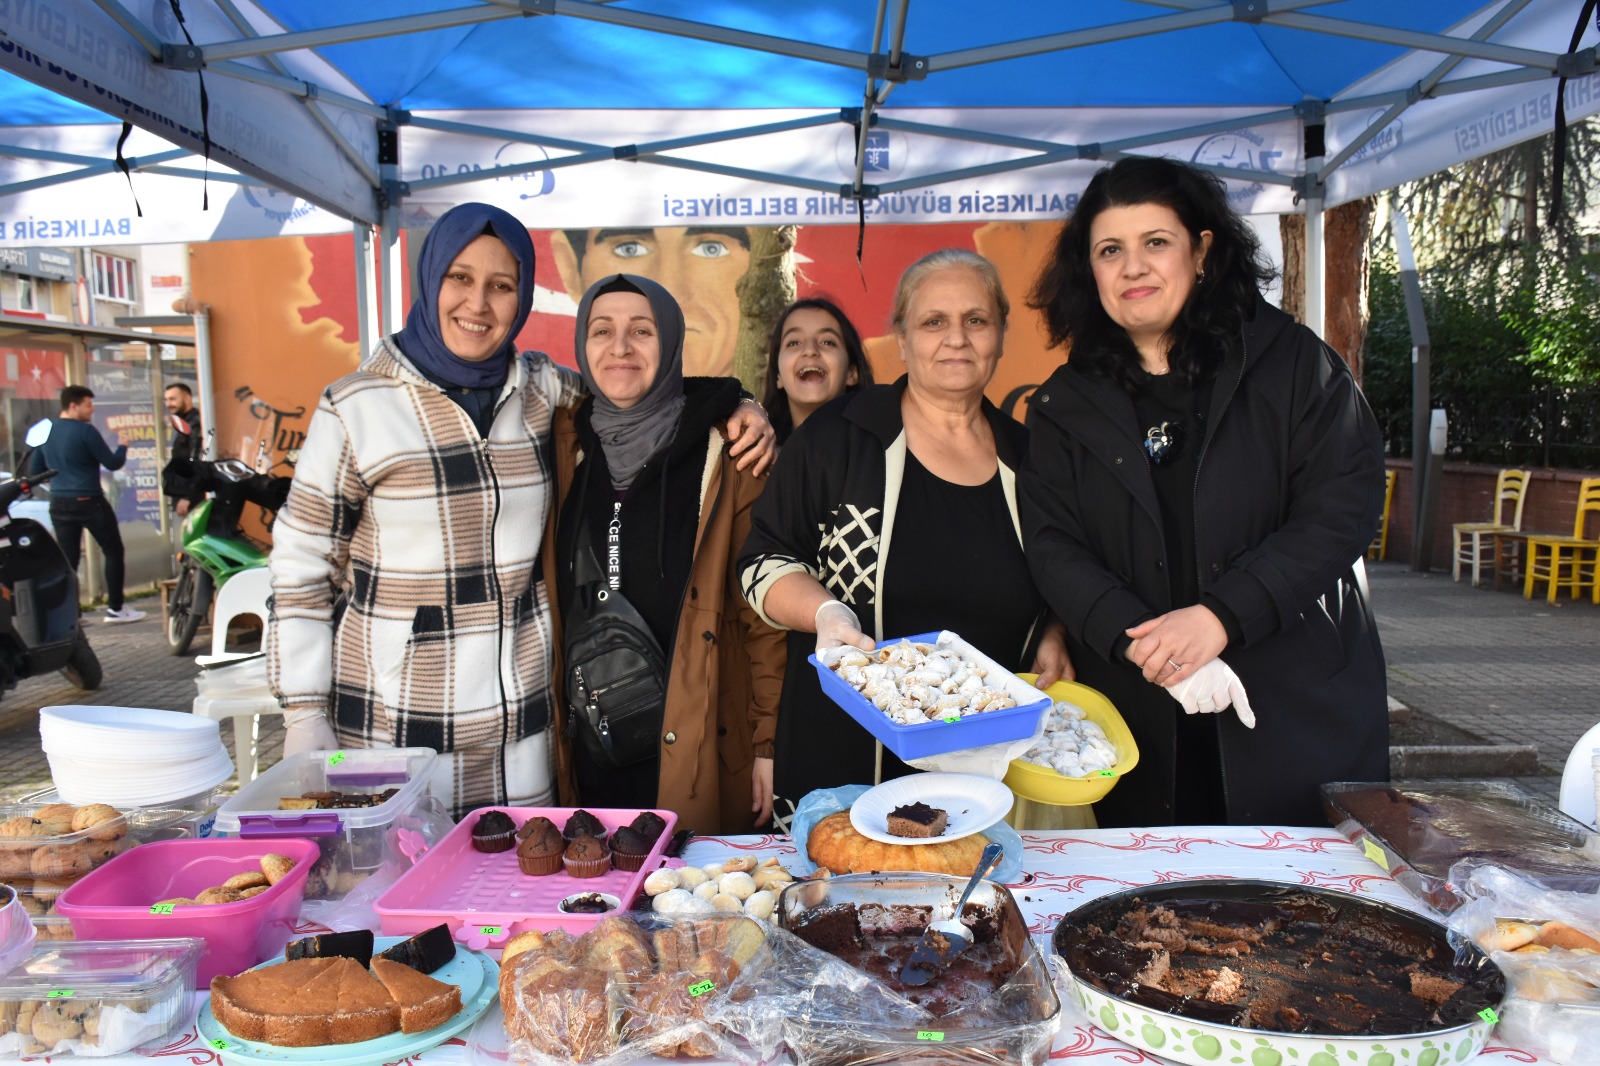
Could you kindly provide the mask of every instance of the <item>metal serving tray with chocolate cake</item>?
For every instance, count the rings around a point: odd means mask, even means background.
[[[1218,1060],[1212,1051],[1244,1040],[1268,1051],[1251,1062],[1398,1062],[1404,1048],[1411,1061],[1461,1062],[1482,1048],[1505,993],[1504,976],[1489,958],[1470,943],[1453,944],[1443,925],[1392,905],[1327,889],[1262,881],[1222,879],[1133,888],[1094,900],[1067,915],[1057,927],[1052,944],[1071,972],[1071,996],[1114,1036],[1169,1058],[1202,1066]]]

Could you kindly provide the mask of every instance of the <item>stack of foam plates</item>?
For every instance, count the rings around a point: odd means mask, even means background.
[[[61,800],[76,804],[99,802],[121,807],[163,805],[219,786],[233,774],[234,766],[220,740],[217,721],[188,713],[149,709],[88,706],[42,707],[40,714],[41,741]]]

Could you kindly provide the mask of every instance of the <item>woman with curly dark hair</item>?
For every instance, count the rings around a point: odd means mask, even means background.
[[[1070,349],[1070,359],[1033,396],[1029,418],[1032,462],[1018,480],[1029,565],[1048,603],[1065,624],[1079,680],[1106,693],[1127,719],[1142,754],[1137,775],[1095,808],[1101,825],[1248,823],[1322,824],[1317,785],[1331,780],[1386,780],[1388,739],[1383,656],[1366,598],[1362,558],[1383,504],[1383,443],[1375,421],[1343,361],[1311,332],[1260,298],[1260,287],[1274,275],[1247,223],[1229,208],[1222,182],[1204,171],[1167,159],[1125,159],[1097,173],[1065,227],[1029,302],[1044,314],[1052,345]]]
[[[797,300],[784,309],[772,329],[762,402],[767,409],[780,446],[812,412],[833,399],[875,382],[859,333],[842,310],[828,298],[818,296]]]

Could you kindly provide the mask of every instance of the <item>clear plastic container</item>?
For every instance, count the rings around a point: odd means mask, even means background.
[[[0,804],[0,882],[16,890],[19,907],[30,915],[39,940],[72,940],[71,924],[54,913],[57,897],[80,877],[140,842],[196,836],[201,816],[192,810],[173,808],[136,808],[119,810],[118,815],[77,831],[69,830],[78,808],[62,803],[53,789],[31,794],[14,803]],[[52,827],[68,831],[31,836]]]
[[[47,1056],[120,1054],[161,1039],[190,1020],[190,993],[203,942],[186,937],[153,940],[84,942],[37,945],[27,961],[0,977],[0,1058],[41,1058]]]
[[[158,841],[131,850],[88,875],[62,893],[56,909],[71,922],[78,939],[128,939],[165,937],[179,931],[205,939],[205,951],[194,977],[202,988],[218,974],[236,974],[281,951],[290,938],[300,911],[307,876],[318,855],[316,843],[306,840],[249,841],[215,839]],[[261,894],[234,902],[159,906],[176,898],[196,899],[206,888],[220,885],[238,873],[261,872],[261,858],[268,853],[280,853],[295,862],[289,872]]]
[[[309,751],[286,757],[221,805],[212,831],[218,836],[263,841],[288,837],[313,839],[322,851],[306,890],[309,899],[341,899],[367,876],[397,856],[398,843],[389,833],[424,802],[438,758],[429,748],[374,748],[343,751]],[[390,792],[392,796],[370,806],[326,807],[284,810],[279,804],[304,800],[308,793],[338,794],[353,803]]]

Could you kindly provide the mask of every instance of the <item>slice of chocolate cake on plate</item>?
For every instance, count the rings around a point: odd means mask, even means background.
[[[890,835],[911,838],[928,838],[940,836],[946,831],[949,816],[946,811],[932,807],[920,801],[912,804],[899,806],[891,810],[887,817],[887,830]]]

